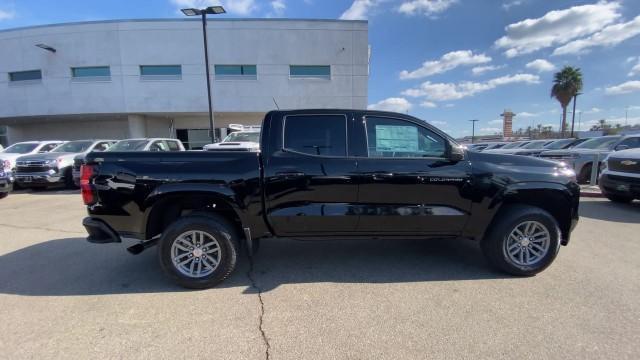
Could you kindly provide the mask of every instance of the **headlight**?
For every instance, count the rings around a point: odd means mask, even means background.
[[[47,165],[55,165],[57,164],[57,160],[55,159],[48,159],[50,160],[46,160],[45,163]]]

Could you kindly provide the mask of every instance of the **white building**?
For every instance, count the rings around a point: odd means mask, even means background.
[[[0,127],[5,126],[6,142],[12,143],[23,140],[148,137],[178,137],[192,147],[203,146],[208,136],[208,111],[201,21],[188,19],[156,19],[88,22],[29,27],[0,31]],[[211,19],[207,22],[215,120],[218,136],[224,135],[229,123],[258,124],[265,112],[279,107],[283,109],[308,108],[366,108],[369,64],[368,27],[366,21],[269,19]]]

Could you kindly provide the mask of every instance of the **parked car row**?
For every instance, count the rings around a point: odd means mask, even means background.
[[[473,144],[468,148],[473,151],[480,151],[490,153],[506,154],[539,157],[544,159],[562,162],[573,168],[577,175],[578,182],[585,183],[590,180],[593,164],[597,156],[598,167],[602,166],[602,161],[611,153],[622,150],[640,148],[640,134],[626,136],[616,135],[584,139],[560,139],[530,140],[511,142],[497,142]]]
[[[106,139],[94,140],[58,141],[32,141],[16,143],[0,152],[0,197],[4,197],[13,187],[24,188],[45,188],[55,186],[64,186],[68,188],[73,188],[79,185],[80,168],[87,154],[92,152],[115,151],[121,152],[125,151],[184,151],[185,149],[181,141],[175,139],[155,138],[140,139],[110,140]]]

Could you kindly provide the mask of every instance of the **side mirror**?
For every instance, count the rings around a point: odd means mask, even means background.
[[[630,148],[629,147],[628,145],[624,145],[620,144],[621,145],[617,145],[615,148],[616,151],[626,150]]]
[[[448,157],[450,161],[454,162],[458,162],[464,160],[464,148],[460,146],[455,144],[451,144],[450,149],[449,157]]]

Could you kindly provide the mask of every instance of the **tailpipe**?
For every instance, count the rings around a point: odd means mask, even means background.
[[[133,255],[137,255],[141,253],[148,248],[149,248],[156,245],[158,241],[159,238],[155,238],[147,241],[143,241],[139,243],[129,247],[126,249]]]

